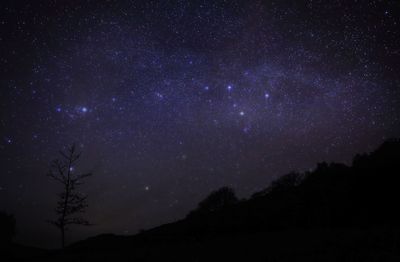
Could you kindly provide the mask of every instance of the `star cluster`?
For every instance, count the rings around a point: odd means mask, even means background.
[[[320,161],[335,161],[349,163],[354,153],[370,151],[387,138],[399,135],[400,127],[399,101],[400,39],[400,4],[396,1],[205,1],[43,1],[35,2],[11,1],[2,3],[0,20],[1,70],[1,114],[0,145],[2,173],[0,180],[0,207],[14,213],[22,232],[18,236],[22,242],[40,245],[52,245],[55,232],[44,222],[51,215],[57,189],[45,176],[49,163],[63,147],[75,142],[83,153],[80,166],[74,168],[95,173],[83,188],[90,196],[88,216],[97,226],[75,231],[70,239],[106,232],[133,234],[138,230],[181,218],[212,190],[222,186],[232,186],[242,198],[264,188],[272,179],[292,170],[308,170]]]

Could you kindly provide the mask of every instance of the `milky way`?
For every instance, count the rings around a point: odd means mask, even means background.
[[[180,219],[211,191],[222,186],[232,186],[241,198],[264,188],[276,177],[293,170],[307,171],[321,161],[350,163],[354,153],[370,151],[386,139],[400,135],[399,85],[400,81],[400,4],[396,1],[344,1],[37,1],[2,1],[0,22],[1,68],[1,110],[0,149],[1,155],[0,208],[16,215],[19,241],[30,244],[53,246],[58,232],[44,221],[51,218],[59,187],[45,176],[51,161],[63,147],[75,142],[83,153],[81,163],[76,169],[95,173],[82,189],[89,194],[90,202],[86,216],[96,225],[89,228],[74,228],[70,233],[70,241],[101,233],[134,234],[137,230]]]

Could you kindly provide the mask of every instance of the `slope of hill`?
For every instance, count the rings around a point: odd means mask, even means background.
[[[41,257],[42,261],[58,260],[63,261],[95,261],[115,259],[122,261],[206,261],[213,260],[254,261],[400,261],[400,232],[397,202],[400,197],[399,185],[400,165],[400,140],[388,140],[375,151],[369,154],[357,155],[351,165],[320,163],[314,171],[302,174],[292,173],[281,177],[264,190],[256,193],[249,199],[225,204],[220,198],[218,208],[212,209],[201,206],[192,212],[183,220],[157,227],[134,236],[126,237],[111,235],[103,235],[73,244],[64,251],[58,251]]]

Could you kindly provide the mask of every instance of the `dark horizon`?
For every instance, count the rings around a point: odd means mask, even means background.
[[[53,219],[59,186],[46,176],[51,161],[58,156],[58,152],[75,142],[82,156],[73,172],[93,172],[81,189],[89,195],[86,216],[94,225],[90,227],[74,227],[67,233],[68,243],[103,233],[126,235],[183,218],[210,192],[224,186],[232,187],[241,199],[265,188],[278,177],[293,171],[306,171],[314,168],[318,162],[333,162],[350,164],[355,154],[374,151],[383,141],[400,135],[400,1],[329,1],[322,3],[311,1],[204,1],[188,2],[135,1],[43,1],[36,3],[25,1],[2,1],[0,21],[1,72],[0,105],[0,163],[3,169],[0,179],[0,210],[14,215],[17,222],[16,241],[27,245],[54,248],[59,246],[59,232],[45,221]]]
[[[119,233],[110,231],[90,233],[82,237],[76,236],[73,231],[79,231],[87,229],[82,226],[76,226],[72,227],[72,231],[67,230],[67,245],[79,243],[79,241],[86,240],[102,236],[111,235],[117,235],[133,236],[149,230],[153,230],[163,226],[183,220],[192,212],[195,211],[199,203],[195,203],[195,205],[191,207],[180,217],[173,218],[172,220],[167,221],[163,221],[158,224],[150,225],[146,228],[140,228],[135,232],[125,232]],[[351,164],[357,155],[367,155],[375,151],[374,150],[369,152],[363,152],[355,154],[350,160],[345,163],[341,163],[330,161],[326,162],[326,161],[315,163],[314,167],[306,170],[291,170],[283,174],[281,174],[269,183],[260,188],[258,191],[250,192],[247,196],[242,196],[237,200],[242,201],[246,201],[251,199],[258,194],[259,194],[271,187],[271,183],[278,181],[282,176],[289,175],[293,172],[300,174],[305,174],[316,171],[321,164],[335,165],[342,164],[346,166],[351,166]],[[36,243],[27,241],[18,236],[20,231],[18,225],[18,219],[16,219],[16,234],[14,239],[15,243],[34,247],[48,249],[56,249],[60,248],[60,232],[52,226],[51,243],[50,245]],[[218,188],[214,188],[203,196],[203,198],[217,190],[219,190]],[[384,141],[385,142],[393,140],[397,141],[399,139],[391,138]],[[5,212],[7,214],[16,218],[14,214]],[[42,221],[48,226],[49,226],[49,221]],[[94,228],[99,225],[93,224]],[[224,186],[220,187],[224,189]],[[75,235],[76,239],[73,239]],[[235,195],[236,191],[234,191]]]

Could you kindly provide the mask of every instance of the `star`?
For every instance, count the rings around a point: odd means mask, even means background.
[[[250,127],[244,127],[243,130],[243,132],[247,134],[248,133],[250,132]]]
[[[170,219],[197,205],[198,198],[183,199],[189,195],[204,196],[219,185],[232,185],[241,193],[251,195],[250,188],[260,188],[275,174],[312,165],[323,155],[326,160],[348,161],[353,153],[368,151],[384,137],[400,133],[400,122],[398,108],[400,75],[396,74],[399,66],[394,60],[400,53],[398,46],[400,17],[398,4],[369,0],[353,6],[352,1],[339,1],[347,16],[338,24],[336,20],[338,12],[335,1],[325,5],[306,5],[293,16],[293,6],[283,1],[204,1],[200,4],[183,4],[179,1],[163,1],[162,9],[155,1],[137,1],[132,5],[111,1],[93,8],[77,1],[41,1],[41,9],[24,3],[16,5],[3,1],[6,8],[0,8],[0,23],[7,27],[0,65],[2,87],[0,101],[2,139],[0,163],[4,170],[0,182],[9,197],[5,208],[12,209],[19,206],[8,184],[28,183],[31,179],[23,173],[41,174],[60,149],[74,142],[83,157],[70,170],[73,174],[93,168],[94,177],[87,185],[94,194],[93,202],[104,194],[104,210],[115,210],[115,215],[133,211],[126,215],[144,214],[133,223],[112,220],[106,229],[112,231],[128,228],[131,232],[142,226],[157,226],[160,220],[158,214],[166,214],[164,209],[174,198],[186,200],[180,209],[167,214]],[[54,189],[34,182],[24,196],[28,200],[47,201]],[[137,200],[145,194],[161,199],[157,206],[143,205]],[[47,214],[49,208],[38,204],[33,221],[39,221],[38,215]],[[95,208],[87,214],[104,223]],[[364,14],[359,10],[371,8],[371,2],[377,11]],[[177,196],[160,198],[175,190]],[[336,146],[329,146],[330,151],[324,156],[325,148],[334,142]],[[237,172],[232,172],[232,163],[238,163]],[[37,33],[42,27],[48,29],[46,34]],[[38,26],[29,26],[33,17]],[[282,166],[281,158],[292,165]],[[324,18],[309,14],[325,13]],[[303,149],[298,155],[292,155],[299,148]],[[296,35],[296,41],[292,41],[290,35]],[[254,10],[271,10],[266,13]],[[151,207],[157,214],[148,212]]]
[[[161,101],[164,97],[164,95],[158,92],[155,93],[155,94],[157,98],[159,98]]]

